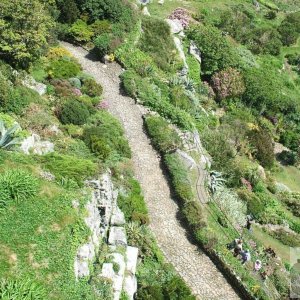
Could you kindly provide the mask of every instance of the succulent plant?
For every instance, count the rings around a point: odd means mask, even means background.
[[[14,137],[14,133],[16,133],[16,131],[20,129],[20,127],[17,123],[15,124],[11,127],[7,129],[6,128],[4,123],[1,119],[0,121],[0,131],[1,135],[0,140],[0,148],[7,149],[8,149],[15,145],[20,143],[20,138],[16,138]]]

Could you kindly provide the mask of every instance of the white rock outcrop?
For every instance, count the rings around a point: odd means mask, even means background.
[[[109,280],[112,284],[113,294],[114,300],[119,300],[123,289],[126,292],[130,300],[132,300],[137,290],[137,281],[135,276],[138,254],[138,248],[127,246],[126,231],[124,227],[125,223],[125,219],[124,214],[117,205],[117,200],[118,194],[114,189],[111,179],[110,174],[106,173],[97,180],[87,181],[86,183],[92,190],[92,195],[91,200],[87,203],[85,207],[87,214],[85,221],[91,232],[88,242],[79,248],[74,263],[74,270],[76,278],[91,276],[89,268],[94,262],[97,254],[99,250],[100,242],[108,237],[108,241],[111,261],[102,265],[101,273],[94,275]],[[119,247],[123,248],[126,252],[120,251],[123,253],[118,252]],[[75,202],[77,208],[79,203]]]
[[[47,85],[44,84],[36,81],[35,79],[29,76],[27,76],[27,78],[22,82],[24,86],[25,86],[31,89],[36,91],[38,94],[42,96],[42,95],[46,94],[47,90]]]
[[[180,21],[181,20],[175,19],[173,20],[169,19],[165,19],[165,21],[169,24],[171,31],[172,34],[177,34],[183,31],[184,29]]]
[[[52,142],[48,141],[41,141],[41,140],[40,136],[36,134],[32,134],[32,135],[22,141],[22,143],[20,147],[21,151],[25,153],[25,154],[29,154],[31,153],[41,155],[54,151],[54,145]]]
[[[197,61],[201,64],[201,53],[197,46],[196,47],[195,43],[191,41],[189,48],[189,53],[194,56]]]

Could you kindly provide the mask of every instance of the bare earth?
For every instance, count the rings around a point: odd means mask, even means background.
[[[189,286],[198,299],[207,300],[223,300],[240,299],[234,290],[215,266],[208,256],[204,254],[201,250],[190,241],[184,228],[182,227],[178,218],[178,206],[171,196],[169,186],[160,166],[160,160],[156,152],[151,145],[149,140],[143,129],[142,108],[134,103],[133,99],[121,95],[119,90],[120,86],[120,81],[119,76],[122,71],[121,67],[115,63],[109,64],[107,68],[104,68],[102,63],[91,60],[87,56],[88,52],[81,48],[65,43],[61,44],[75,56],[82,66],[84,71],[92,75],[104,87],[104,98],[109,104],[109,111],[120,120],[124,127],[132,152],[135,175],[141,184],[149,212],[151,222],[150,227],[158,242],[159,247],[163,252],[167,261],[173,265]]]

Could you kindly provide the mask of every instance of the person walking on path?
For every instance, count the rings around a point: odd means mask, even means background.
[[[256,271],[256,272],[260,270],[262,266],[262,264],[260,260],[256,260],[254,264],[254,271]]]
[[[237,239],[235,240],[236,242],[234,250],[234,257],[237,257],[240,253],[241,255],[243,244],[242,239]]]
[[[251,257],[251,255],[248,249],[246,250],[241,252],[242,260],[242,264],[244,264],[249,261],[250,261]]]
[[[251,228],[253,220],[252,219],[250,215],[248,215],[247,218],[246,227],[249,233],[252,233],[252,228]]]

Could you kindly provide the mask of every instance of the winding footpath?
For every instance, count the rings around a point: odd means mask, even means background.
[[[160,166],[160,159],[157,153],[153,148],[148,138],[143,129],[143,107],[136,105],[133,99],[120,94],[120,81],[119,76],[123,69],[117,64],[113,63],[108,65],[106,69],[102,63],[93,60],[89,58],[88,52],[81,48],[67,43],[62,43],[63,46],[72,53],[74,57],[78,59],[85,72],[90,74],[104,87],[104,99],[108,102],[110,112],[121,121],[124,127],[132,152],[135,175],[141,185],[149,212],[150,220],[150,227],[158,242],[159,247],[163,252],[167,261],[172,264],[180,275],[181,275],[198,299],[205,300],[227,300],[240,299],[236,293],[207,255],[206,255],[195,245],[190,241],[186,231],[180,224],[179,213],[179,209],[176,203],[172,198],[168,184]]]

